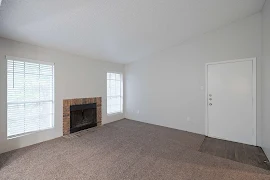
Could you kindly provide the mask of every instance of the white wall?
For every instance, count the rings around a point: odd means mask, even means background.
[[[205,134],[205,91],[200,89],[205,86],[205,64],[211,62],[238,59],[244,58],[257,57],[258,69],[260,73],[261,63],[261,12],[240,21],[193,39],[187,41],[181,45],[171,48],[147,58],[127,65],[125,69],[126,73],[125,89],[126,91],[125,101],[126,107],[126,117],[131,119],[174,128],[184,130],[201,134]],[[259,72],[257,76],[258,86],[258,96],[258,145],[261,141],[261,110],[261,76]]]
[[[106,72],[111,71],[124,72],[124,65],[117,64],[101,61],[96,61],[74,55],[38,47],[1,38],[0,39],[0,116],[0,153],[14,149],[26,146],[47,140],[62,136],[63,108],[62,104],[64,99],[75,98],[98,97],[102,97],[103,103],[102,114],[103,118],[102,119],[103,123],[107,123],[124,118],[123,115],[113,116],[106,116]],[[38,133],[10,140],[7,141],[6,130],[7,125],[6,122],[7,117],[6,108],[6,104],[7,98],[6,93],[6,61],[5,57],[6,55],[36,60],[54,62],[55,64],[55,128]]]
[[[269,160],[270,158],[270,1],[268,0],[267,0],[265,5],[263,9],[262,17],[263,21],[263,50],[262,71],[262,115],[263,119],[262,124],[263,129],[262,134],[262,145],[265,152],[268,156]]]

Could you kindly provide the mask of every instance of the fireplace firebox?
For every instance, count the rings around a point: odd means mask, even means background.
[[[97,126],[97,107],[96,103],[90,103],[92,104],[74,105],[70,106],[70,133],[72,133],[86,129]]]

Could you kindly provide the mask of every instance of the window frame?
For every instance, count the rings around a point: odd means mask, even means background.
[[[35,131],[27,132],[14,135],[8,136],[8,115],[5,117],[7,117],[6,126],[6,132],[7,140],[13,139],[25,136],[32,134],[39,133],[45,131],[50,130],[55,128],[55,63],[46,61],[34,60],[25,58],[21,58],[12,56],[5,56],[6,62],[6,79],[8,84],[8,71],[7,72],[8,66],[8,60],[18,61],[25,62],[40,64],[46,65],[50,65],[53,67],[52,72],[52,87],[53,85],[52,92],[52,101],[45,101],[48,102],[52,102],[52,127],[47,128]],[[8,113],[8,105],[11,104],[17,104],[15,103],[8,103],[8,99],[6,99],[6,113]],[[8,97],[8,85],[6,87],[6,97]],[[44,101],[35,101],[38,102],[46,102]]]
[[[123,114],[124,110],[124,97],[123,78],[124,80],[123,74],[122,72],[114,71],[107,71],[106,76],[106,98],[107,102],[106,107],[106,112],[107,116],[113,116],[119,114]],[[120,100],[121,98],[120,106],[120,110],[119,112],[109,113],[108,112],[108,98],[112,96],[108,96],[107,90],[108,92],[108,80],[114,80],[112,79],[108,79],[108,73],[120,74]]]

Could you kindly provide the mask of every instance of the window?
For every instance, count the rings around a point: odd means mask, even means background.
[[[11,57],[7,57],[7,134],[8,138],[19,136],[33,132],[48,129],[54,127],[54,65],[44,62],[39,62]]]
[[[118,73],[107,73],[107,114],[123,113],[123,79],[122,74]]]

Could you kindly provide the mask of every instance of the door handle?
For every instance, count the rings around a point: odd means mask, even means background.
[[[212,106],[212,103],[209,103],[209,106]]]

